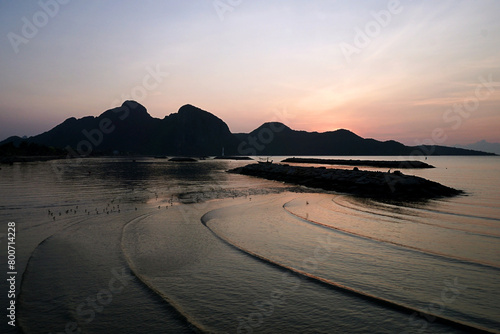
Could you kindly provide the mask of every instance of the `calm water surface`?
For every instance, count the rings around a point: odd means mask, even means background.
[[[496,157],[429,157],[428,162],[438,168],[425,170],[402,170],[407,174],[414,174],[466,191],[466,196],[408,204],[381,203],[340,194],[310,191],[281,183],[225,173],[226,169],[248,164],[244,161],[201,161],[194,163],[177,163],[153,159],[96,159],[17,164],[0,167],[0,220],[4,229],[0,233],[0,248],[7,249],[7,222],[16,222],[16,312],[18,327],[10,328],[5,317],[0,326],[1,332],[48,333],[71,333],[80,330],[85,333],[188,333],[197,331],[226,333],[463,333],[471,331],[460,324],[500,333],[500,159]],[[6,280],[1,280],[1,305],[8,305]],[[347,157],[353,159],[394,160],[394,157]],[[1,269],[7,273],[6,251],[0,258]],[[418,310],[428,315],[418,317]]]

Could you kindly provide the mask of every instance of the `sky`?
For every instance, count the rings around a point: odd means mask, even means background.
[[[70,117],[97,116],[106,110],[120,105],[124,100],[133,99],[144,105],[153,117],[162,118],[177,111],[183,104],[191,104],[208,111],[225,121],[232,132],[249,132],[268,121],[280,121],[297,130],[324,132],[344,128],[366,138],[399,141],[408,145],[424,143],[452,146],[480,141],[500,142],[500,0],[448,1],[391,0],[387,1],[282,0],[107,0],[64,0],[14,1],[0,0],[0,141],[12,135],[31,136],[47,131]]]

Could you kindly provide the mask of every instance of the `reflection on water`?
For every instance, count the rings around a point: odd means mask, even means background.
[[[374,333],[403,332],[440,333],[461,332],[460,328],[427,318],[417,319],[407,310],[416,309],[459,323],[500,331],[497,278],[500,264],[499,161],[493,159],[450,157],[431,157],[436,169],[407,171],[465,191],[470,195],[420,204],[402,206],[325,193],[307,194],[303,188],[241,175],[229,174],[224,171],[248,163],[244,161],[208,160],[191,163],[151,159],[96,159],[18,164],[0,169],[0,219],[17,223],[18,317],[25,332],[60,332],[72,322],[84,332],[94,333],[187,332],[195,330],[250,333],[302,332],[329,333],[333,332]],[[120,269],[136,276],[123,291],[103,300],[114,270]],[[314,280],[292,274],[284,268],[301,271]],[[86,298],[95,298],[97,306],[89,306]],[[404,305],[407,309],[395,309],[391,304]],[[2,294],[0,302],[7,303],[6,295]],[[5,266],[6,259],[2,256],[0,265]],[[389,304],[381,304],[376,300],[386,300]],[[1,327],[3,333],[13,328]],[[0,242],[5,244],[5,232]]]

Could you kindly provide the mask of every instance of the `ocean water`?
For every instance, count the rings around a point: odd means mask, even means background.
[[[0,171],[0,248],[0,267],[7,278],[7,223],[16,222],[15,249],[16,327],[9,326],[6,308],[11,300],[7,295],[10,286],[4,278],[0,284],[0,302],[5,314],[0,324],[1,333],[180,333],[203,332],[226,333],[439,333],[500,332],[500,157],[429,157],[427,162],[438,168],[425,170],[402,170],[466,191],[464,196],[417,203],[384,203],[332,192],[325,192],[224,172],[249,162],[208,160],[191,163],[170,162],[159,159],[121,159],[102,158],[2,165]],[[348,159],[394,160],[394,157],[348,157]],[[330,166],[326,168],[353,168]]]

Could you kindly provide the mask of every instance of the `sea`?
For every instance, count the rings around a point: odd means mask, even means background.
[[[420,176],[464,191],[464,195],[420,202],[384,202],[225,172],[250,161],[205,159],[194,162],[172,162],[165,159],[122,157],[93,158],[21,163],[0,166],[0,283],[0,333],[396,333],[500,333],[500,157],[430,156],[424,161],[436,167],[432,169],[401,169],[402,173]],[[370,160],[404,160],[404,157],[317,157]],[[388,171],[384,169],[359,166],[361,170]],[[353,169],[348,166],[325,166],[329,168]],[[284,157],[270,157],[276,164]]]

